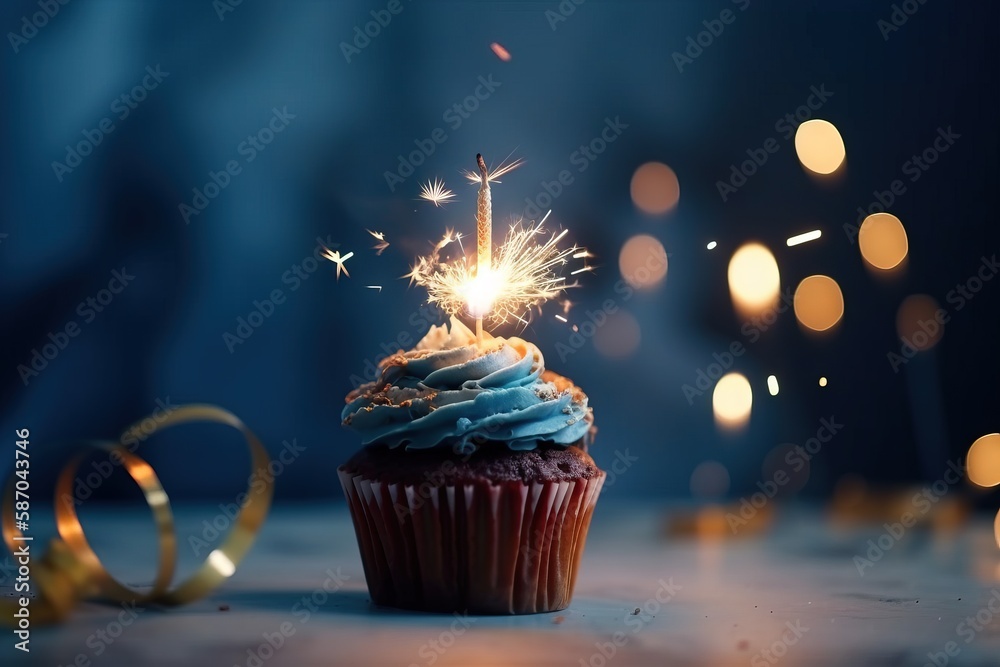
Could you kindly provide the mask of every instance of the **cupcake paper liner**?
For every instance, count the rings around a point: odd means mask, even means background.
[[[408,485],[383,482],[340,468],[338,472],[353,519],[371,599],[377,605],[430,611],[487,614],[523,614],[563,610],[570,602],[593,511],[606,476],[604,472],[590,479],[528,483],[479,481],[460,485]]]

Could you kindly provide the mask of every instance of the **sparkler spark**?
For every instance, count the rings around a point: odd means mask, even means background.
[[[367,285],[366,288],[370,289],[374,289],[378,291],[380,293],[382,289],[382,285]]]
[[[384,232],[378,232],[366,229],[367,232],[379,242],[372,248],[377,251],[375,255],[380,256],[385,249],[391,245],[384,239]]]
[[[525,162],[521,159],[516,159],[509,163],[505,162],[495,169],[488,170],[487,182],[492,183],[501,183],[500,178],[521,166]],[[477,185],[481,183],[481,173],[463,169],[462,174],[470,183]]]
[[[495,325],[514,320],[526,323],[522,314],[578,284],[567,282],[561,271],[582,248],[575,246],[563,248],[559,245],[569,230],[549,234],[541,223],[525,225],[519,222],[512,226],[503,243],[493,252],[492,265],[480,271],[473,258],[465,256],[449,261],[436,246],[434,253],[418,258],[406,278],[428,290],[428,302],[438,304],[448,315],[466,313],[475,317],[483,317]],[[543,242],[538,237],[547,237]]]
[[[429,181],[421,186],[420,198],[428,201],[437,206],[449,203],[455,196],[451,190],[445,188],[445,183],[438,178],[433,181]]]
[[[352,251],[342,256],[339,250],[333,251],[324,246],[322,254],[323,257],[335,263],[337,267],[337,278],[338,282],[342,271],[347,277],[351,277],[344,263],[349,259],[354,256],[354,252]]]

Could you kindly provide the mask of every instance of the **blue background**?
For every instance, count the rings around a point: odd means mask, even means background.
[[[86,437],[110,437],[163,402],[214,402],[240,415],[276,454],[287,439],[307,449],[277,480],[282,497],[338,496],[334,468],[357,448],[357,437],[338,425],[348,381],[400,334],[421,335],[411,319],[426,295],[398,279],[447,225],[472,233],[475,190],[459,179],[480,151],[494,164],[513,152],[527,162],[492,191],[497,218],[518,212],[570,163],[571,155],[616,117],[629,127],[556,198],[552,220],[597,254],[597,269],[572,296],[576,323],[616,292],[619,248],[637,232],[655,235],[670,254],[667,280],[621,304],[640,323],[642,343],[628,359],[607,359],[589,342],[562,363],[555,350],[571,333],[550,308],[521,335],[539,344],[551,367],[570,376],[590,394],[600,431],[593,455],[605,467],[625,448],[639,460],[607,493],[651,497],[688,497],[691,472],[702,460],[717,460],[730,470],[732,496],[754,490],[765,454],[778,443],[804,443],[831,414],[846,427],[814,462],[806,493],[825,494],[848,472],[885,483],[938,478],[976,437],[997,430],[999,281],[988,284],[948,325],[942,342],[894,374],[885,353],[900,348],[894,325],[897,305],[910,293],[928,293],[940,302],[1000,248],[993,193],[998,182],[996,4],[929,1],[886,41],[876,23],[892,13],[890,2],[752,2],[744,12],[731,2],[585,2],[562,21],[550,22],[558,2],[410,2],[349,61],[341,48],[386,2],[245,2],[220,15],[210,2],[78,1],[66,5],[16,51],[8,36],[0,46],[2,128],[0,254],[0,435],[27,426],[44,465],[55,468],[63,458],[57,445]],[[727,292],[726,265],[733,250],[748,239],[764,242],[777,255],[784,289],[815,272],[836,277],[845,294],[846,316],[833,337],[809,337],[788,314],[734,363],[755,387],[750,428],[735,436],[715,429],[709,394],[689,404],[681,389],[742,335]],[[834,92],[819,114],[840,128],[849,155],[842,179],[820,184],[801,169],[789,140],[729,202],[721,201],[715,183],[775,132],[775,121],[805,102],[812,85]],[[962,137],[893,207],[910,235],[906,272],[891,281],[874,279],[841,228],[901,174],[901,165],[949,125]],[[238,437],[214,427],[188,427],[142,448],[174,497],[229,498],[248,473]],[[681,203],[670,215],[652,218],[635,209],[628,190],[634,168],[651,159],[668,163],[680,177]],[[340,281],[327,263],[292,290],[285,273],[313,253],[318,236],[355,253]],[[404,183],[391,190],[384,175],[439,126],[448,138]],[[276,288],[287,300],[231,353],[222,337]],[[71,321],[82,330],[39,375],[24,382],[17,369]],[[737,18],[680,73],[671,58],[727,7]],[[178,209],[233,159],[242,171],[187,225]],[[106,117],[115,129],[60,182],[51,166]],[[90,323],[76,309],[123,267],[136,278]],[[285,107],[295,117],[251,163],[238,147]],[[122,120],[110,106],[158,65],[169,75]],[[444,120],[445,111],[474,92],[482,75],[501,84],[458,128]],[[443,177],[460,199],[442,210],[416,201],[419,180]],[[17,1],[0,7],[0,30],[17,33],[39,4]],[[818,226],[822,240],[786,249],[786,237]],[[365,228],[384,231],[392,246],[377,257]],[[768,397],[764,379],[773,372],[781,379],[782,393]],[[514,57],[503,63],[488,46],[500,41]]]

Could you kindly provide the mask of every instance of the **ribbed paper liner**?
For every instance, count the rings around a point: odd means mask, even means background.
[[[593,512],[606,473],[591,479],[534,483],[485,481],[456,486],[408,485],[384,483],[339,468],[338,472],[352,514],[372,602],[379,605],[431,611],[489,614],[523,614],[561,610],[569,605]]]

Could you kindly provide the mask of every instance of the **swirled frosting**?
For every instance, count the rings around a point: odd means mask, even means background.
[[[349,393],[342,415],[343,424],[361,433],[363,444],[418,449],[445,447],[467,453],[483,442],[501,442],[513,450],[533,450],[542,442],[564,447],[588,440],[593,416],[585,394],[569,380],[544,369],[544,359],[537,346],[515,337],[507,339],[489,336],[478,346],[472,332],[453,316],[449,325],[434,326],[413,349],[388,357],[379,364],[380,377]]]

